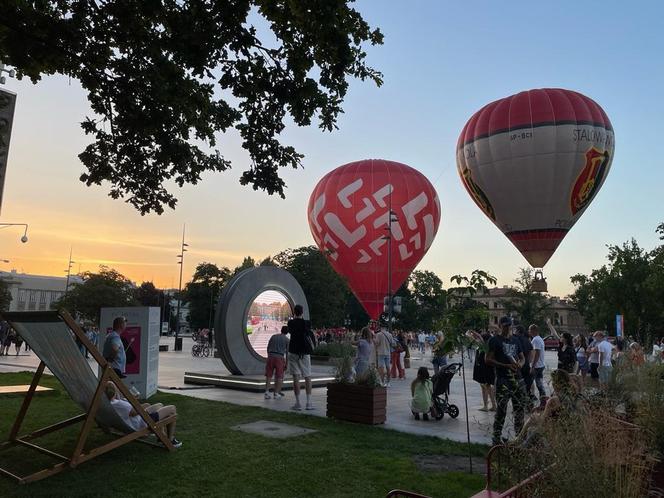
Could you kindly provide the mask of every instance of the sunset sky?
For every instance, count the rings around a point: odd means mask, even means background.
[[[658,244],[654,229],[664,218],[662,144],[664,32],[660,29],[664,11],[659,2],[547,2],[442,2],[438,0],[407,2],[365,0],[354,4],[371,25],[380,27],[385,36],[385,45],[368,49],[369,63],[384,73],[383,88],[353,80],[336,133],[324,133],[315,128],[287,128],[282,139],[305,155],[303,170],[282,170],[288,186],[286,201],[239,185],[238,178],[248,162],[236,133],[219,137],[220,151],[235,164],[232,171],[206,176],[200,184],[178,190],[178,208],[163,215],[142,216],[123,202],[107,198],[108,186],[86,188],[77,178],[84,169],[77,156],[88,142],[79,124],[90,111],[84,94],[77,82],[64,77],[47,77],[38,84],[8,79],[5,87],[18,95],[0,222],[29,223],[29,243],[21,244],[22,229],[0,229],[0,259],[12,260],[0,269],[63,276],[71,246],[75,271],[96,270],[100,264],[111,266],[137,282],[151,280],[159,287],[178,287],[177,259],[183,224],[190,249],[185,258],[185,282],[198,262],[207,261],[233,268],[247,255],[260,259],[285,249],[314,243],[305,218],[309,195],[322,175],[343,163],[366,158],[381,158],[404,162],[425,174],[438,190],[443,214],[437,238],[418,268],[437,272],[447,284],[451,275],[482,268],[499,277],[499,285],[508,285],[527,262],[471,201],[456,174],[454,145],[466,120],[485,103],[534,87],[559,87],[577,90],[598,102],[609,115],[615,130],[616,152],[611,172],[597,197],[545,267],[551,293],[564,296],[573,290],[569,275],[589,272],[605,262],[606,245],[621,243],[633,237],[648,250]]]

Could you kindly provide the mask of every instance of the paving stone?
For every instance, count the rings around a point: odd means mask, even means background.
[[[280,439],[300,436],[316,432],[318,431],[314,430],[292,425],[264,420],[260,420],[255,422],[233,426],[231,429],[264,436],[267,437]]]

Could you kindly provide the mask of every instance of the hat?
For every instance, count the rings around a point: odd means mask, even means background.
[[[510,325],[512,324],[512,320],[511,318],[507,316],[500,317],[499,324],[501,327],[505,325]]]

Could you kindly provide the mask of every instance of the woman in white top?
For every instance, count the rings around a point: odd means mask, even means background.
[[[125,399],[121,397],[115,384],[109,381],[106,385],[105,389],[105,393],[111,404],[115,410],[125,423],[135,431],[143,429],[148,426],[145,420],[136,412],[131,404]],[[169,405],[165,406],[161,403],[153,404],[144,403],[142,405],[150,417],[156,422],[167,418],[176,415],[176,409],[174,405]],[[174,437],[175,431],[175,418],[173,421],[166,425],[166,433],[174,447],[178,448],[183,444]]]

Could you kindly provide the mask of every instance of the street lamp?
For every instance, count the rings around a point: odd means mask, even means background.
[[[76,262],[72,260],[72,249],[70,246],[70,253],[69,258],[68,267],[65,271],[67,275],[65,292],[65,296],[68,292],[68,290],[70,282],[71,271],[72,265]]]
[[[392,223],[398,221],[396,214],[392,209],[391,196],[392,192],[390,189],[388,209],[389,211],[388,221],[385,230],[387,231],[387,235],[383,236],[383,240],[387,240],[388,244],[388,330],[391,335],[392,331],[393,306],[392,287]]]
[[[28,229],[28,224],[22,223],[0,223],[0,226],[8,227],[11,226],[24,226],[25,228],[23,236],[20,239],[22,243],[27,243],[28,241],[27,233]]]
[[[187,250],[188,244],[185,243],[185,225],[183,225],[183,231],[181,247],[181,253],[177,256],[179,259],[178,264],[180,265],[179,280],[178,294],[176,316],[176,326],[175,341],[174,350],[178,351],[182,351],[182,342],[179,337],[180,323],[181,292],[182,284],[182,278],[183,268],[184,254]]]

